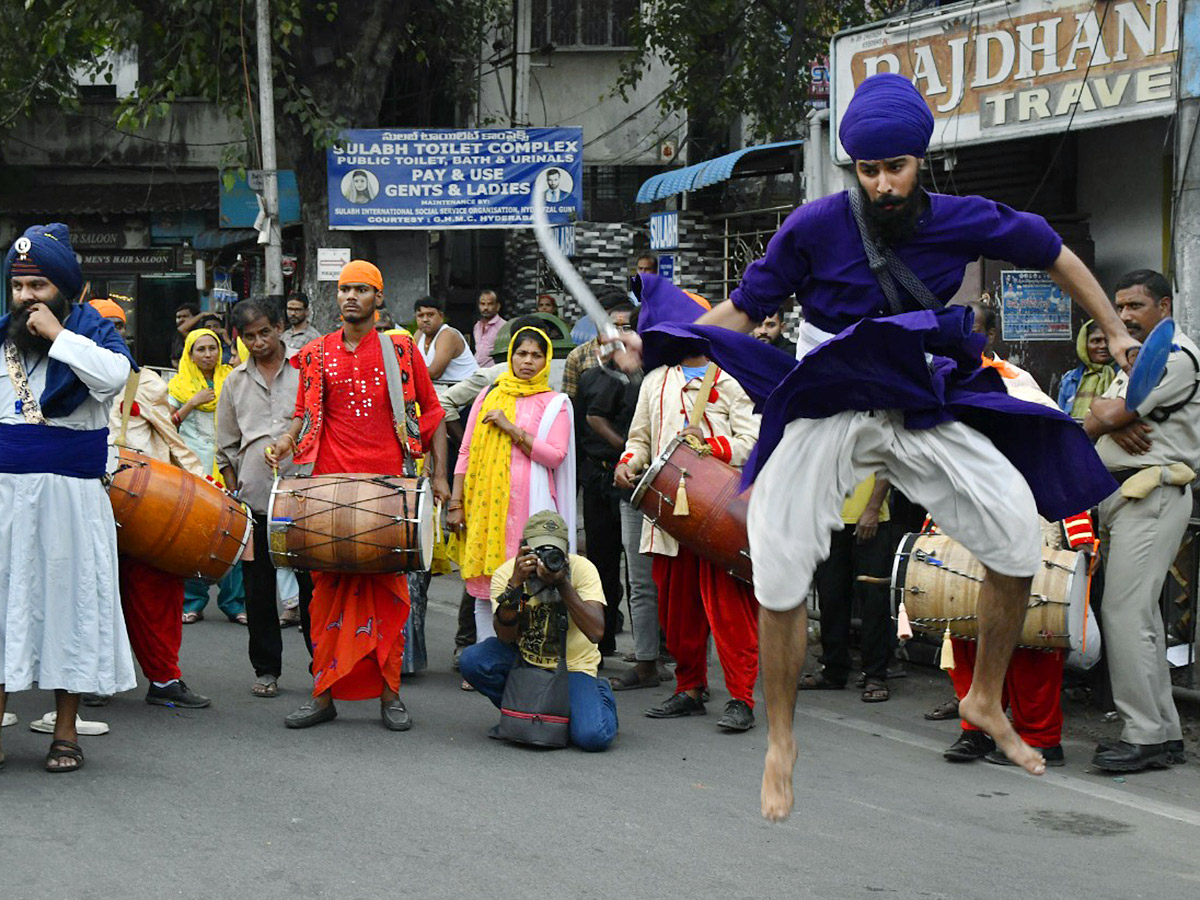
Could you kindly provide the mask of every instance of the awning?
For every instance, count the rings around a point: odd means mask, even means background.
[[[234,228],[232,229],[210,229],[197,234],[192,241],[193,248],[198,251],[213,251],[256,242],[259,234],[257,230],[250,228]]]
[[[638,203],[649,203],[682,192],[696,190],[737,177],[756,175],[775,174],[792,170],[794,150],[804,143],[798,139],[743,148],[705,162],[661,173],[650,178],[640,188],[636,199]]]
[[[128,214],[216,209],[218,205],[218,186],[215,178],[209,183],[167,182],[155,184],[117,182],[74,184],[70,183],[34,184],[25,179],[18,184],[10,184],[0,188],[0,213],[35,217],[55,215],[60,216]]]

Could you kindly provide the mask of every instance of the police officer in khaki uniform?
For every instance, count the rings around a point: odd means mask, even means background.
[[[1096,450],[1121,487],[1100,505],[1105,582],[1101,618],[1115,704],[1124,726],[1117,744],[1099,744],[1092,764],[1107,771],[1131,772],[1185,761],[1180,720],[1173,700],[1163,624],[1158,601],[1167,572],[1177,553],[1192,510],[1192,483],[1200,463],[1200,348],[1179,330],[1164,376],[1137,410],[1126,411],[1124,397],[1129,378],[1122,372],[1091,409],[1083,427],[1097,440]],[[1159,272],[1137,269],[1117,281],[1116,308],[1132,337],[1143,341],[1157,323],[1172,314],[1171,286]]]

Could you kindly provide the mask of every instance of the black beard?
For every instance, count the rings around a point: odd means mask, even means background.
[[[27,305],[12,311],[6,336],[23,356],[34,355],[38,357],[47,356],[52,345],[51,341],[30,332],[27,325],[31,307]],[[60,322],[65,321],[70,311],[69,305],[61,293],[56,293],[55,297],[46,304]]]
[[[859,189],[862,193],[869,229],[874,236],[890,245],[901,244],[911,239],[917,232],[919,219],[925,210],[927,199],[923,188],[917,186],[909,196],[897,202],[895,197],[881,198],[873,203],[860,184]]]

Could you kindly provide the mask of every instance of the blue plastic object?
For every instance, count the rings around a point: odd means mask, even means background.
[[[1126,410],[1136,411],[1144,402],[1163,377],[1169,356],[1174,346],[1175,324],[1172,318],[1168,317],[1158,323],[1147,337],[1136,357],[1131,370],[1125,400]]]

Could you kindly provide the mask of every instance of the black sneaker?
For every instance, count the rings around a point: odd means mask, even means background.
[[[969,762],[982,758],[996,749],[994,741],[985,732],[963,730],[957,740],[943,752],[943,757],[949,761],[960,762]]]
[[[645,716],[653,718],[672,718],[706,714],[706,707],[701,700],[691,698],[686,692],[680,692],[675,694],[663,703],[646,711]]]
[[[1065,757],[1062,746],[1059,744],[1049,747],[1042,748],[1032,747],[1041,753],[1047,767],[1061,767],[1065,765]],[[1016,766],[1000,749],[996,749],[986,754],[985,759],[990,763],[1008,766]]]
[[[192,692],[182,680],[178,680],[165,687],[158,687],[151,682],[144,701],[150,704],[161,705],[171,707],[195,709],[209,707],[212,699]]]
[[[720,728],[731,731],[744,732],[754,727],[755,721],[753,710],[745,701],[732,699],[725,705],[723,714],[716,724]]]

